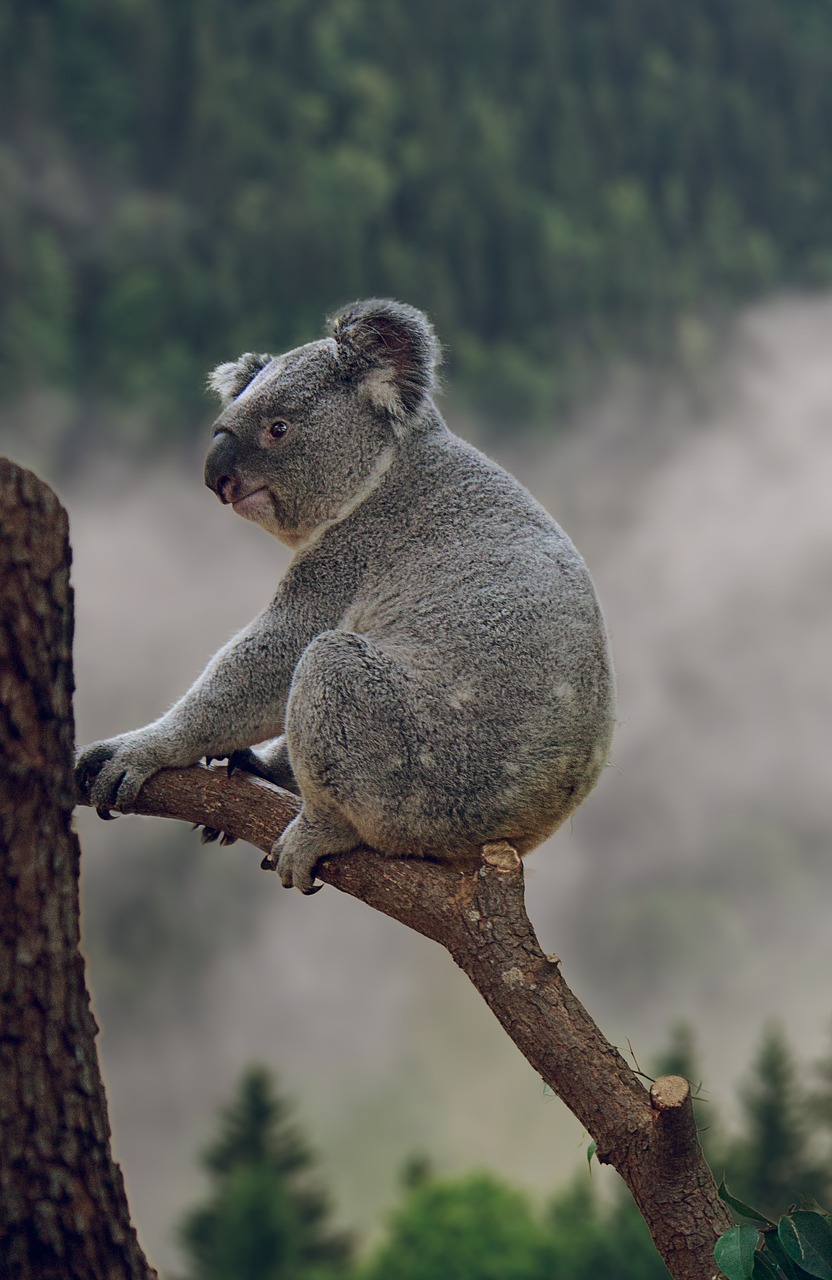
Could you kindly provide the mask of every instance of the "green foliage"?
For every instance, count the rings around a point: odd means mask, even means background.
[[[730,1229],[721,1236],[714,1249],[714,1256],[721,1270],[728,1280],[750,1280],[753,1274],[755,1257],[758,1240],[758,1232],[752,1227],[743,1226]]]
[[[765,1224],[759,1229],[747,1225],[731,1228],[720,1237],[714,1249],[714,1256],[726,1280],[765,1280],[769,1276],[779,1280],[803,1280],[809,1276],[822,1280],[832,1280],[832,1227],[827,1214],[819,1208],[796,1210],[782,1216],[778,1222],[771,1222],[759,1211],[739,1201],[729,1193],[723,1180],[718,1193],[736,1212]]]
[[[236,1097],[222,1114],[219,1133],[203,1155],[203,1164],[211,1179],[211,1189],[205,1202],[186,1215],[179,1233],[189,1265],[188,1280],[333,1280],[347,1273],[350,1250],[349,1241],[329,1228],[327,1199],[310,1178],[314,1160],[289,1116],[286,1103],[277,1095],[266,1069],[252,1066],[242,1077]]]
[[[357,294],[393,293],[430,309],[455,362],[452,375],[477,407],[509,426],[550,410],[611,350],[665,349],[701,305],[750,297],[777,284],[827,284],[832,276],[832,151],[832,7],[809,0],[737,0],[729,5],[672,5],[663,0],[531,0],[406,4],[329,0],[184,0],[172,7],[155,0],[58,0],[46,5],[9,0],[0,13],[0,390],[11,395],[37,382],[133,401],[180,430],[202,410],[198,394],[208,365],[247,349],[281,349],[319,333],[322,314]]]
[[[246,1071],[233,1102],[222,1112],[217,1133],[202,1157],[211,1185],[206,1200],[187,1215],[179,1232],[189,1265],[187,1280],[375,1280],[607,1280],[667,1280],[668,1274],[630,1197],[619,1192],[606,1204],[584,1173],[540,1214],[524,1195],[490,1173],[451,1178],[435,1177],[428,1157],[417,1153],[404,1164],[401,1177],[402,1199],[379,1242],[361,1266],[353,1267],[349,1242],[329,1227],[327,1200],[315,1182],[311,1153],[264,1068]],[[715,1259],[726,1280],[832,1280],[832,1222],[811,1196],[829,1191],[830,1179],[816,1162],[807,1122],[809,1099],[815,1107],[821,1136],[830,1132],[827,1105],[828,1061],[815,1068],[824,1088],[810,1096],[802,1089],[783,1033],[772,1027],[765,1034],[743,1095],[744,1136],[723,1157],[744,1198],[730,1193],[723,1178],[718,1193],[743,1223],[723,1234],[715,1248]],[[689,1026],[678,1024],[658,1065],[659,1071],[697,1079],[695,1046]]]
[[[525,1280],[641,1280],[666,1280],[667,1272],[653,1246],[645,1226],[632,1201],[620,1197],[611,1209],[602,1209],[592,1189],[583,1178],[555,1199],[544,1218],[535,1214],[524,1196],[488,1174],[476,1174],[456,1179],[431,1179],[412,1188],[389,1224],[387,1235],[361,1271],[361,1280]]]
[[[536,1280],[544,1275],[543,1260],[547,1235],[524,1196],[488,1174],[474,1174],[457,1180],[433,1179],[415,1186],[393,1217],[386,1239],[363,1270],[361,1280],[439,1280]]]
[[[798,1269],[823,1280],[832,1280],[832,1229],[826,1216],[815,1210],[796,1211],[781,1218],[777,1229],[778,1241],[792,1262],[798,1264]]]

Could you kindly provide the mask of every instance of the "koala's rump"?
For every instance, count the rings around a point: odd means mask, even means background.
[[[607,759],[612,725],[612,680],[604,627],[591,582],[578,556],[559,538],[537,550],[479,549],[476,556],[424,554],[404,568],[401,578],[382,580],[360,594],[337,630],[341,638],[318,644],[315,682],[300,680],[290,700],[289,731],[294,766],[301,734],[291,732],[306,686],[310,706],[317,706],[304,738],[311,756],[303,792],[318,787],[340,806],[365,841],[389,854],[471,854],[485,841],[508,837],[523,854],[555,830],[591,789]]]

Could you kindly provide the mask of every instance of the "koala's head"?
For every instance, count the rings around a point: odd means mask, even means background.
[[[374,489],[393,460],[399,443],[419,428],[429,406],[440,349],[427,317],[412,307],[392,301],[372,300],[354,303],[332,318],[328,337],[277,356],[247,353],[236,361],[216,367],[208,381],[224,403],[205,464],[205,482],[221,500],[289,545],[302,545],[319,527],[348,515]]]

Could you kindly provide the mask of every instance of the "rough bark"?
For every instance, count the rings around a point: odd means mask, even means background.
[[[72,691],[72,608],[66,516],[51,491],[32,475],[0,459],[0,903],[0,1276],[24,1280],[149,1280],[157,1275],[143,1256],[130,1221],[121,1173],[111,1156],[107,1106],[95,1048],[96,1027],[90,1008],[79,944],[78,874],[79,846],[70,824],[74,805]]]
[[[77,951],[77,845],[69,833],[71,729],[70,621],[64,514],[34,481],[15,469],[0,482],[0,499],[17,503],[8,591],[5,584],[0,656],[0,730],[17,763],[2,780],[4,863],[1,869],[3,992],[14,1034],[3,1039],[4,1073],[1,1092],[3,1204],[0,1224],[23,1259],[39,1248],[54,1268],[12,1272],[21,1276],[151,1276],[129,1225],[120,1176],[109,1155],[106,1107],[92,1042],[95,1031],[83,987],[83,966]],[[559,959],[543,954],[524,909],[522,864],[504,844],[491,847],[485,860],[469,866],[387,859],[365,849],[320,864],[319,878],[446,946],[537,1072],[573,1111],[596,1143],[599,1160],[614,1165],[627,1183],[674,1280],[713,1280],[713,1242],[731,1223],[697,1141],[688,1084],[677,1077],[665,1077],[648,1092],[615,1048],[608,1043],[562,978]],[[297,798],[249,775],[228,776],[221,766],[162,771],[144,786],[134,810],[140,813],[182,819],[227,832],[266,852],[300,807]],[[84,1247],[96,1258],[112,1258],[109,1270],[71,1269],[64,1260]],[[32,586],[24,587],[23,573],[33,574]]]

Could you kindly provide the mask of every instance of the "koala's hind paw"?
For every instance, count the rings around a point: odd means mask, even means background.
[[[314,869],[322,854],[321,850],[309,841],[304,815],[300,814],[285,829],[261,864],[264,869],[276,870],[283,886],[287,888],[296,887],[307,896],[316,892],[321,886],[314,887]]]
[[[341,825],[328,818],[309,818],[305,808],[284,830],[261,865],[268,869],[276,869],[284,887],[295,887],[305,894],[316,893],[321,886],[314,887],[315,869],[321,859],[353,850],[361,842],[357,834],[348,824]]]
[[[318,892],[323,885],[315,885],[315,867],[320,858],[319,852],[294,846],[292,841],[287,844],[285,837],[291,832],[292,823],[275,844],[263,864],[277,871],[284,888],[294,887],[307,896]]]
[[[233,751],[228,757],[227,770],[229,776],[236,771],[251,773],[295,794],[300,795],[299,788],[290,764],[285,746],[285,739],[281,738],[277,750],[273,750],[267,755],[260,754],[251,748],[244,748]]]

